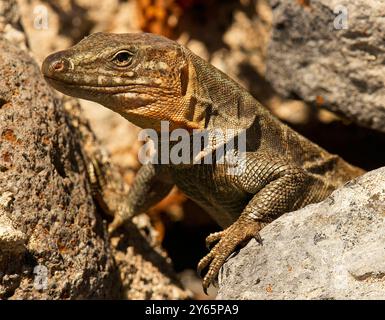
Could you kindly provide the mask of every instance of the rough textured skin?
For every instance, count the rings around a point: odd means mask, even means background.
[[[299,97],[306,102],[327,108],[360,125],[384,132],[385,114],[384,102],[385,94],[385,89],[383,85],[383,76],[385,71],[384,60],[385,45],[383,39],[383,14],[385,7],[384,1],[368,0],[328,0],[308,1],[309,5],[304,5],[307,1],[277,0],[270,0],[273,10],[273,29],[267,57],[267,78],[277,92],[284,96]],[[348,16],[346,29],[335,29],[334,22],[339,22],[337,17],[341,12],[333,13],[340,6],[345,6]]]
[[[95,101],[115,111],[138,126],[160,130],[160,120],[170,121],[170,129],[183,128],[191,132],[195,129],[212,131],[216,129],[246,131],[246,156],[238,166],[245,165],[238,175],[228,174],[228,164],[145,165],[140,170],[125,205],[125,210],[116,219],[112,227],[147,209],[167,193],[174,184],[208,211],[225,230],[211,235],[207,239],[208,246],[215,245],[209,254],[199,262],[198,271],[209,268],[202,283],[205,289],[213,282],[226,258],[238,247],[254,237],[260,242],[259,233],[262,227],[284,213],[300,208],[310,203],[322,200],[336,188],[348,180],[364,172],[360,169],[353,167],[337,156],[328,153],[295,132],[277,120],[246,91],[227,76],[182,46],[165,38],[150,34],[111,34],[99,33],[90,36],[72,48],[51,55],[44,60],[42,70],[47,80],[52,86],[66,94]]]
[[[262,247],[252,241],[223,266],[219,279],[220,288],[217,298],[222,299],[379,299],[385,299],[385,166],[352,181],[337,190],[321,203],[313,204],[295,212],[288,213],[275,220],[260,232],[265,242]]]

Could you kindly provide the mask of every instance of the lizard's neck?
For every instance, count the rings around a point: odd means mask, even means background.
[[[143,128],[150,128],[160,132],[161,128],[161,121],[168,121],[170,125],[170,131],[179,128],[187,129],[191,134],[194,129],[206,130],[219,129],[223,130],[232,129],[241,130],[249,128],[254,122],[258,113],[263,112],[262,108],[257,101],[238,84],[226,75],[217,69],[189,51],[186,52],[188,62],[187,66],[182,77],[186,77],[186,87],[182,96],[176,97],[171,101],[167,100],[163,101],[159,99],[148,105],[137,108],[128,108],[123,104],[120,106],[114,106],[113,109],[131,122]]]
[[[218,128],[224,129],[228,128],[239,129],[248,129],[254,121],[258,111],[258,102],[238,84],[229,77],[199,57],[188,51],[190,64],[189,71],[189,79],[190,79],[186,96],[190,110],[190,116],[193,123],[199,124],[199,128],[213,129]]]

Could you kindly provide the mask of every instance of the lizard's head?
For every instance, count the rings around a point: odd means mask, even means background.
[[[49,84],[65,94],[97,102],[117,112],[135,124],[141,127],[159,129],[160,120],[169,120],[174,127],[190,127],[195,124],[187,120],[189,112],[185,96],[188,89],[189,75],[189,63],[183,47],[172,41],[160,36],[144,33],[122,34],[97,33],[88,37],[69,49],[49,55],[43,62],[42,71]]]

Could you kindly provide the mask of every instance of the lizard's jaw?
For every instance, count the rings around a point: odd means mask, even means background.
[[[152,104],[156,103],[156,99],[150,96],[140,95],[134,92],[130,91],[125,87],[105,87],[85,85],[74,84],[55,79],[51,77],[45,76],[45,80],[54,88],[62,93],[73,97],[93,101],[99,103],[115,112],[116,112],[138,127],[153,129],[160,132],[160,124],[162,120],[168,120],[166,119],[161,119],[159,112],[152,112],[151,107]]]
[[[133,110],[153,103],[157,100],[150,95],[135,91],[132,87],[124,86],[106,86],[82,84],[71,83],[56,79],[48,76],[44,76],[45,80],[55,89],[67,95],[99,103],[112,110],[121,113],[122,109],[127,110]]]
[[[132,123],[142,128],[153,129],[157,131],[161,131],[161,121],[168,121],[170,124],[170,130],[181,128],[191,131],[195,129],[201,129],[202,125],[195,119],[186,119],[182,113],[175,115],[174,108],[167,110],[164,103],[159,103],[160,99],[158,99],[152,95],[138,91],[131,87],[125,86],[97,86],[85,84],[72,83],[54,78],[51,76],[44,75],[45,79],[52,87],[66,95],[92,101],[99,103],[113,111],[118,113]]]

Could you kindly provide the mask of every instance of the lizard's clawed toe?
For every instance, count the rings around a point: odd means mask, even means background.
[[[263,241],[259,233],[259,231],[255,236],[254,234],[254,238],[258,244],[263,245]]]
[[[219,231],[221,232],[216,232],[209,235],[206,239],[206,247],[209,251],[210,250],[214,243],[220,240],[223,235],[223,231]]]
[[[211,250],[205,257],[204,257],[200,260],[197,267],[197,271],[198,275],[202,278],[203,276],[202,274],[204,269],[208,266],[213,258],[213,254]]]
[[[109,235],[110,235],[121,226],[124,222],[124,221],[120,215],[115,215],[113,220],[110,225],[109,223],[108,230]]]
[[[201,277],[203,269],[209,268],[205,276],[204,276],[202,284],[204,292],[207,294],[207,290],[210,284],[214,282],[222,266],[226,260],[235,250],[239,245],[243,245],[247,243],[247,241],[253,238],[260,239],[257,241],[262,241],[259,235],[260,225],[258,222],[252,221],[246,221],[238,220],[226,230],[209,235],[206,240],[206,244],[210,246],[214,242],[220,240],[205,257],[201,259],[198,265],[198,272]]]

